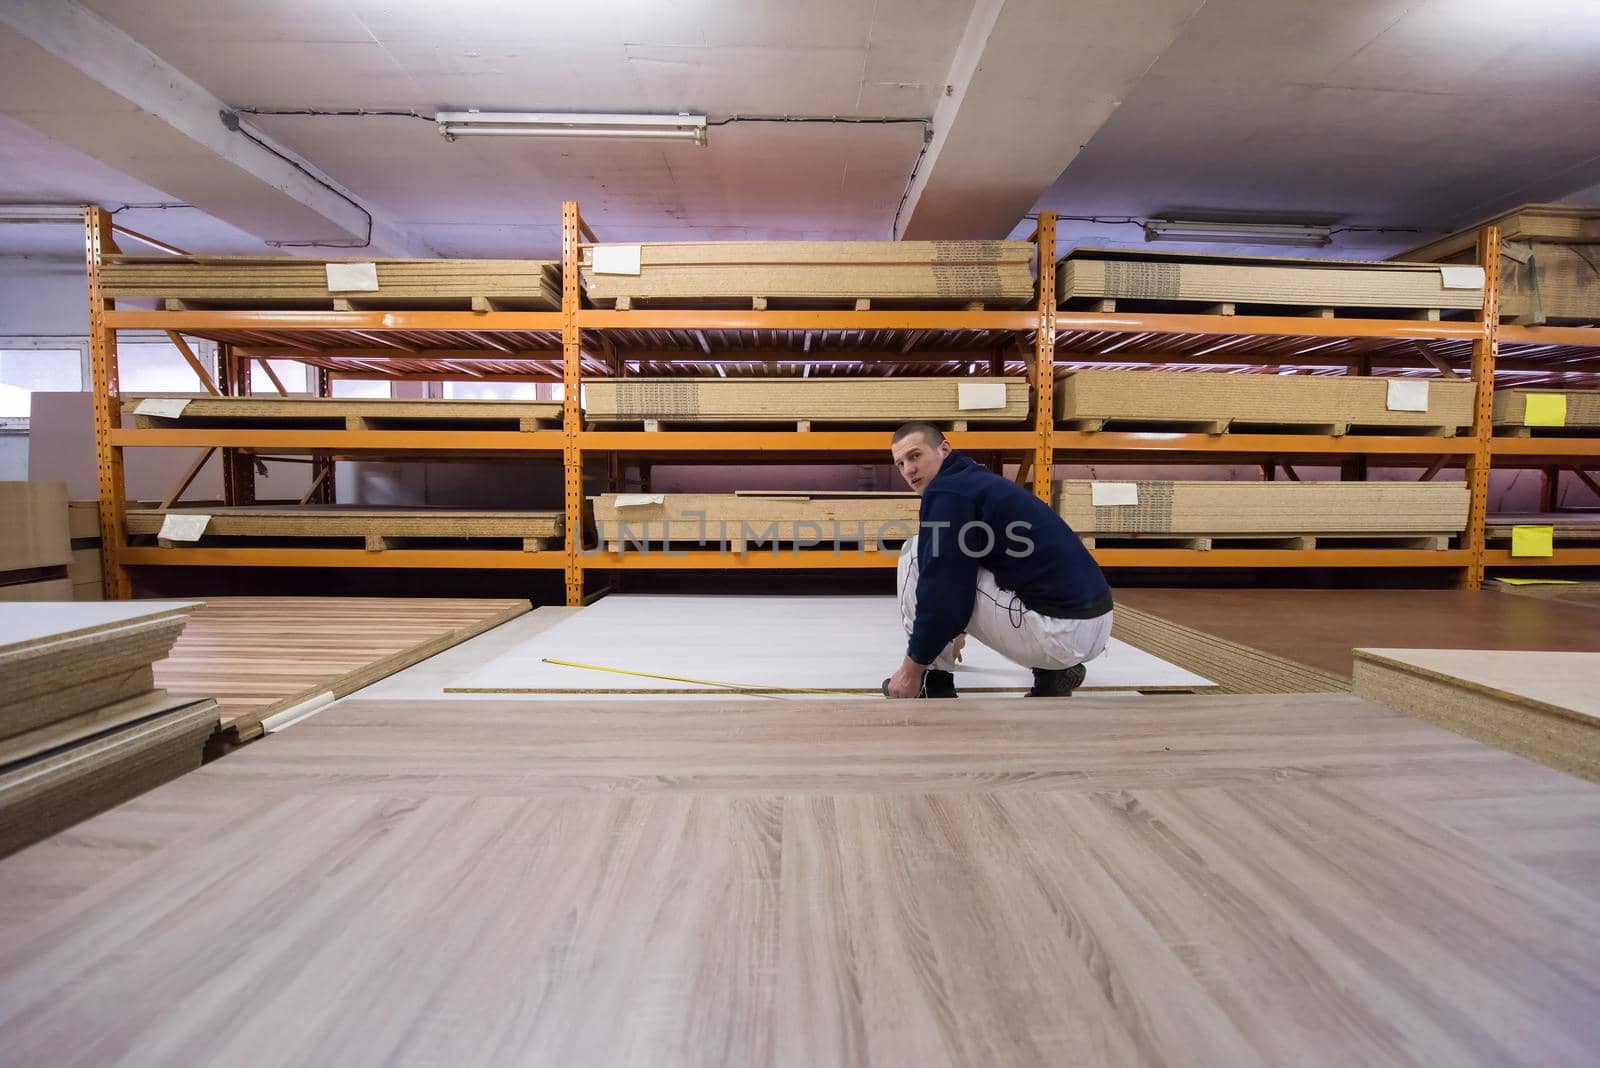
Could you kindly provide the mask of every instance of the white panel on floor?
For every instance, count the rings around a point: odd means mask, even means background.
[[[614,669],[733,684],[744,687],[836,690],[877,693],[882,680],[900,665],[906,642],[894,597],[608,596],[446,685],[445,692],[714,691],[718,687],[544,663],[548,657]],[[1088,664],[1086,690],[1148,690],[1202,688],[1213,685],[1202,677],[1114,639],[1103,656]],[[957,673],[957,689],[969,692],[1021,691],[1031,685],[1031,672],[972,640]]]

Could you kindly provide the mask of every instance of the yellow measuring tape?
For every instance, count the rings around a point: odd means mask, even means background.
[[[555,665],[635,677],[718,687],[765,697],[776,697],[782,694],[815,694],[849,696],[856,697],[870,692],[865,690],[857,691],[777,687],[673,676],[546,657],[541,662]]]

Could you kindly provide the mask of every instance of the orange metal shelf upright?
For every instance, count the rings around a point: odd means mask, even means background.
[[[1473,500],[1462,549],[1235,549],[1101,548],[1095,554],[1106,566],[1165,568],[1448,568],[1475,589],[1486,566],[1600,564],[1600,550],[1564,551],[1532,563],[1483,546],[1488,471],[1495,460],[1518,465],[1585,462],[1600,456],[1600,439],[1493,438],[1489,421],[1499,345],[1508,344],[1515,369],[1599,370],[1600,329],[1504,326],[1498,323],[1498,232],[1486,230],[1478,244],[1487,279],[1484,308],[1472,322],[1058,311],[1055,298],[1055,216],[1042,212],[1033,235],[1040,283],[1034,307],[1004,310],[616,310],[583,307],[579,264],[584,243],[598,241],[573,201],[562,212],[562,304],[559,312],[363,311],[154,311],[117,309],[100,291],[100,264],[117,251],[110,214],[90,208],[85,219],[103,551],[108,596],[128,596],[130,566],[511,568],[561,570],[568,604],[583,603],[586,571],[892,568],[893,552],[787,548],[736,555],[705,551],[612,554],[584,547],[584,454],[607,457],[615,481],[621,457],[691,459],[882,458],[888,449],[887,431],[585,430],[579,398],[585,373],[624,373],[628,363],[721,362],[824,367],[831,358],[894,371],[932,365],[947,373],[1026,371],[1034,412],[1027,427],[952,432],[956,446],[1019,459],[1033,492],[1048,502],[1055,463],[1060,455],[1090,455],[1101,461],[1222,462],[1230,458],[1277,462],[1374,457],[1395,465],[1465,464]],[[251,450],[310,453],[320,465],[345,456],[561,456],[567,538],[563,548],[546,551],[297,549],[128,547],[125,535],[123,449],[154,446],[222,449],[227,500],[252,500]],[[1460,438],[1360,435],[1085,432],[1057,429],[1053,416],[1056,363],[1192,363],[1210,360],[1264,367],[1305,358],[1354,368],[1395,367],[1414,359],[1420,342],[1440,360],[1470,361],[1477,392],[1473,434]],[[214,430],[121,428],[116,333],[135,328],[210,339],[219,345],[222,391],[248,393],[248,360],[297,359],[317,367],[324,389],[334,375],[439,381],[464,373],[509,381],[559,381],[565,386],[561,430],[528,431]]]

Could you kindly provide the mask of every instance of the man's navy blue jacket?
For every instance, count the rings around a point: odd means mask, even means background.
[[[987,470],[960,452],[952,451],[925,489],[920,506],[916,616],[908,645],[908,657],[918,664],[930,664],[953,638],[966,629],[974,607],[979,567],[991,570],[1000,588],[1016,593],[1025,607],[1047,617],[1092,619],[1112,609],[1110,588],[1092,556],[1060,516],[1028,490]]]

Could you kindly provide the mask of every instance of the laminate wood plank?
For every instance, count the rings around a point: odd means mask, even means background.
[[[1421,643],[1440,648],[1569,651],[1600,651],[1600,628],[1594,627],[1592,615],[1576,607],[1452,590],[1129,589],[1117,590],[1119,607],[1124,605],[1261,652],[1348,679],[1353,671],[1354,647],[1408,647]]]
[[[194,612],[170,655],[156,665],[155,682],[176,696],[211,696],[219,701],[223,729],[243,741],[259,735],[261,719],[327,691],[340,697],[529,610],[528,601],[483,599],[250,597],[210,599]]]

